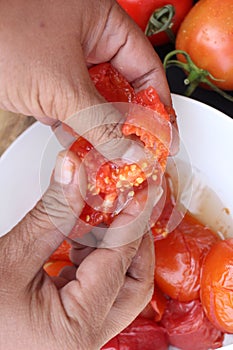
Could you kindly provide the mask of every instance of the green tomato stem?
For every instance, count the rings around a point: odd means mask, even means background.
[[[171,42],[175,44],[175,36],[171,28],[172,28],[173,24],[173,18],[175,14],[175,9],[173,5],[168,4],[154,11],[149,20],[147,26],[145,30],[145,34],[149,37],[155,34],[157,34],[161,32],[165,32],[168,36]]]
[[[210,81],[210,79],[214,81],[224,81],[216,78],[208,71],[200,68],[196,66],[194,62],[192,61],[190,56],[185,51],[181,50],[173,50],[166,55],[163,63],[165,70],[171,66],[175,66],[182,69],[186,73],[187,77],[185,78],[184,83],[187,87],[185,94],[186,96],[190,96],[200,84],[205,84],[211,88],[211,89],[233,103],[233,96],[226,93],[226,92],[219,88]],[[176,55],[180,54],[184,56],[187,62],[182,62],[178,60],[171,58]]]

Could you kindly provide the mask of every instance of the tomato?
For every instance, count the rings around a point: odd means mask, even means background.
[[[160,321],[162,317],[166,307],[166,299],[164,295],[158,287],[159,286],[155,285],[153,295],[151,300],[150,303],[155,312],[154,320],[156,321]]]
[[[222,346],[224,336],[222,332],[215,328],[205,315],[200,301],[196,300],[184,303],[170,299],[167,303],[167,307],[162,318],[161,323],[166,330],[168,335],[170,344],[182,350],[200,350],[215,349]]]
[[[166,337],[166,333],[163,327],[160,326],[155,322],[151,320],[140,317],[138,317],[124,330],[105,345],[103,346],[101,350],[155,350],[168,350],[168,342]]]
[[[172,18],[172,23],[171,28],[174,35],[177,31],[181,23],[185,16],[191,8],[193,4],[192,0],[146,0],[117,0],[122,7],[131,17],[139,26],[144,32],[150,19],[150,18],[155,10],[157,10],[166,5],[173,5],[175,12],[174,16]],[[164,31],[149,36],[150,41],[154,45],[161,45],[169,42],[169,37]],[[163,23],[164,17],[161,22]],[[165,19],[168,17],[166,15]]]
[[[189,54],[193,62],[200,68],[209,72],[214,78],[219,80],[214,80],[209,77],[207,78],[216,86],[225,90],[233,90],[233,51],[232,47],[233,39],[233,4],[232,0],[226,0],[222,1],[214,0],[201,0],[196,3],[185,18],[180,27],[176,39],[176,49],[185,51]],[[184,56],[178,54],[178,59],[184,62],[185,60]]]
[[[167,300],[163,293],[161,291],[155,283],[154,288],[154,292],[152,297],[150,301],[140,314],[139,316],[143,317],[144,318],[152,319],[157,322],[160,321],[163,315],[164,311],[166,307]]]
[[[200,271],[203,259],[210,249],[212,245],[216,243],[219,239],[217,235],[205,226],[200,223],[188,213],[187,213],[181,222],[175,230],[168,234],[166,238],[160,240],[156,240],[154,244],[155,246],[156,263],[155,270],[155,281],[162,291],[170,297],[182,301],[190,301],[199,298],[200,284]]]
[[[103,63],[92,67],[89,70],[89,74],[91,78],[94,83],[96,88],[105,99],[109,102],[132,102],[133,98],[134,98],[135,94],[134,90],[127,80],[115,69],[108,63]]]
[[[171,107],[164,106],[154,88],[150,87],[145,90],[135,93],[132,87],[122,75],[109,63],[103,63],[89,69],[90,76],[101,95],[109,102],[128,102],[140,105],[148,108],[138,111],[133,109],[127,113],[125,122],[122,128],[122,133],[126,136],[131,136],[140,138],[146,150],[144,159],[137,163],[128,164],[123,160],[107,160],[86,140],[80,136],[69,149],[79,156],[83,161],[87,172],[88,190],[85,206],[76,225],[71,233],[70,237],[74,237],[81,236],[90,230],[91,226],[95,226],[104,223],[108,225],[119,211],[119,201],[126,202],[131,199],[146,181],[149,176],[156,184],[160,185],[161,177],[164,172],[171,142],[171,129],[170,118],[174,118],[175,112]]]
[[[45,263],[44,267],[43,267],[45,271],[46,271],[49,276],[58,276],[62,269],[67,266],[72,266],[74,265],[70,262],[72,261],[62,260],[53,260],[55,261],[50,260],[49,261]]]
[[[205,259],[202,267],[201,280],[201,292],[200,294],[202,303],[207,316],[213,324],[221,330],[225,332],[233,333],[233,239],[223,240],[215,244],[211,249]]]
[[[175,203],[172,195],[171,188],[169,182],[170,178],[167,173],[163,178],[163,194],[160,200],[156,206],[154,207],[150,218],[150,222],[151,230],[153,235],[154,241],[162,239],[164,239],[167,235],[169,231],[168,230],[167,225],[169,221],[175,206]]]
[[[70,261],[69,254],[71,247],[70,243],[68,243],[65,239],[62,243],[50,257],[50,260],[57,260]]]

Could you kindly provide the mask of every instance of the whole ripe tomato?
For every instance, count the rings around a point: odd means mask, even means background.
[[[187,213],[177,228],[172,232],[168,234],[166,238],[154,241],[156,258],[155,275],[155,281],[162,291],[170,297],[185,302],[200,298],[199,297],[200,287],[200,271],[204,257],[208,252],[213,244],[214,244],[220,239],[217,235],[199,222],[193,217]]]
[[[221,330],[225,332],[233,333],[233,239],[227,239],[219,242],[212,247],[205,259],[202,267],[201,278],[201,287],[200,294],[202,303],[207,316],[213,324]]]
[[[174,16],[172,20],[172,25],[171,30],[175,35],[182,21],[186,15],[193,5],[193,1],[191,0],[145,0],[117,0],[121,6],[139,26],[145,32],[149,20],[154,11],[166,5],[170,4],[174,6],[175,12]],[[161,33],[154,34],[148,37],[153,45],[161,45],[169,42],[169,36],[164,32],[159,32]]]
[[[185,51],[199,68],[209,71],[213,77],[220,80],[214,80],[209,77],[207,78],[215,85],[224,90],[233,90],[233,4],[232,0],[226,0],[222,1],[216,0],[202,0],[197,2],[189,12],[182,23],[178,31],[176,39],[176,49]],[[185,63],[185,59],[183,55],[177,55],[178,59]]]
[[[215,349],[222,346],[223,338],[223,333],[216,328],[212,324],[205,315],[203,308],[199,300],[195,300],[185,303],[170,299],[167,303],[167,307],[162,318],[161,323],[165,329],[166,329],[170,344],[182,350],[198,350]]]

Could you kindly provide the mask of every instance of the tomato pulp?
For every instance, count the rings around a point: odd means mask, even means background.
[[[233,333],[233,256],[233,238],[229,239],[223,240],[213,246],[207,255],[202,266],[201,281],[201,300],[206,313],[211,322],[219,329],[225,332]]]
[[[69,149],[75,153],[83,160],[88,156],[88,162],[85,163],[88,179],[88,191],[85,206],[76,225],[72,231],[70,237],[79,237],[90,231],[92,226],[96,226],[102,223],[109,225],[113,219],[118,213],[118,198],[124,196],[125,203],[132,198],[136,192],[146,185],[146,180],[149,176],[156,184],[160,185],[161,179],[164,172],[171,142],[171,131],[170,118],[175,115],[174,110],[170,107],[164,106],[154,88],[150,87],[145,90],[136,93],[126,79],[108,63],[104,63],[93,67],[89,70],[90,76],[101,95],[109,102],[128,102],[142,106],[147,108],[153,112],[148,113],[144,112],[129,112],[123,125],[122,130],[123,135],[129,137],[133,136],[139,138],[143,144],[147,157],[138,163],[133,163],[129,164],[122,160],[110,161],[106,159],[86,140],[80,136]]]

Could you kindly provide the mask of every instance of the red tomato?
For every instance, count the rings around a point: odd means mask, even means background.
[[[193,4],[192,0],[146,0],[117,0],[122,7],[131,17],[139,26],[145,32],[149,20],[154,11],[166,5],[170,4],[174,6],[175,10],[175,14],[172,21],[172,25],[171,29],[175,35],[181,23],[185,16],[191,8]],[[149,36],[150,41],[154,45],[159,45],[163,44],[168,43],[170,39],[165,32],[163,32]]]
[[[168,344],[165,330],[155,322],[151,320],[139,317],[138,317],[124,330],[105,345],[103,346],[101,350],[155,350],[168,350]]]
[[[122,129],[123,134],[127,136],[133,134],[139,136],[141,140],[150,151],[155,153],[155,156],[164,170],[166,164],[166,160],[169,153],[170,144],[171,140],[170,127],[168,123],[161,121],[172,121],[176,119],[174,110],[170,107],[163,105],[157,93],[153,87],[149,87],[145,90],[141,91],[136,94],[131,86],[123,76],[113,67],[108,63],[103,63],[89,69],[89,73],[97,89],[104,98],[109,102],[132,102],[142,106],[147,107],[157,112],[156,114],[148,113],[146,118],[140,114],[141,115],[129,115]]]
[[[127,80],[116,70],[108,63],[103,63],[92,67],[89,70],[89,74],[97,89],[104,98],[109,102],[131,102],[135,94],[134,90]]]
[[[154,287],[154,292],[150,302],[147,305],[140,314],[139,316],[143,317],[144,318],[152,319],[157,322],[160,321],[163,315],[164,311],[166,307],[167,299],[158,287],[156,284]]]
[[[222,1],[214,0],[201,0],[203,1],[198,1],[185,18],[180,27],[176,39],[176,49],[185,51],[189,54],[192,60],[198,67],[208,71],[216,78],[222,81],[217,81],[210,79],[213,84],[225,90],[233,90],[233,13],[233,4],[232,0],[226,0]],[[178,60],[185,61],[184,57],[178,54]]]
[[[167,301],[164,295],[158,287],[158,286],[155,285],[154,288],[154,292],[151,300],[150,303],[155,312],[154,320],[156,321],[160,321],[162,317],[166,307],[166,301]]]
[[[77,154],[84,162],[88,178],[88,191],[85,206],[76,225],[71,233],[70,237],[74,237],[81,236],[90,230],[91,226],[95,226],[101,223],[109,224],[113,218],[117,213],[119,194],[123,202],[130,199],[142,184],[146,183],[147,177],[151,177],[158,185],[165,168],[171,141],[171,131],[170,118],[173,118],[175,114],[174,110],[163,105],[158,96],[154,88],[150,87],[145,90],[135,93],[132,87],[122,75],[108,63],[104,63],[93,67],[88,71],[96,87],[102,96],[109,102],[131,102],[148,108],[142,112],[135,114],[127,113],[126,120],[122,128],[122,133],[127,136],[132,135],[140,138],[147,150],[146,154],[146,158],[137,164],[127,164],[121,160],[109,161],[96,151],[90,143],[82,137],[79,137],[69,149]],[[153,110],[154,112],[148,112],[148,118],[145,117],[145,111]]]
[[[168,335],[170,344],[182,350],[201,350],[221,348],[224,336],[222,332],[215,328],[205,315],[203,308],[199,300],[195,300],[187,303],[183,303],[172,299],[167,302],[167,308],[164,313],[161,323],[166,330]]]
[[[68,243],[65,239],[62,243],[50,257],[50,260],[57,260],[70,261],[69,254],[71,247],[70,243]]]
[[[163,193],[161,198],[157,205],[154,207],[150,218],[150,222],[151,230],[153,235],[154,241],[158,240],[163,239],[167,236],[168,232],[167,225],[174,209],[175,205],[174,199],[172,195],[171,188],[169,182],[170,177],[166,174],[163,178]]]
[[[225,332],[233,333],[233,239],[227,239],[219,242],[212,247],[205,259],[202,267],[201,280],[201,292],[200,294],[202,303],[207,316],[213,324],[221,330]]]
[[[172,232],[168,234],[166,238],[155,241],[155,253],[156,257],[155,276],[155,280],[161,290],[170,297],[182,301],[190,301],[199,298],[200,284],[200,270],[203,259],[213,245],[219,240],[218,236],[205,226],[200,223],[189,214],[187,213],[177,228]]]
[[[73,266],[73,265],[70,261],[64,260],[66,261],[59,260],[55,260],[53,261],[49,260],[49,261],[45,263],[44,267],[43,267],[45,271],[46,271],[49,276],[58,276],[62,269],[67,266]]]

